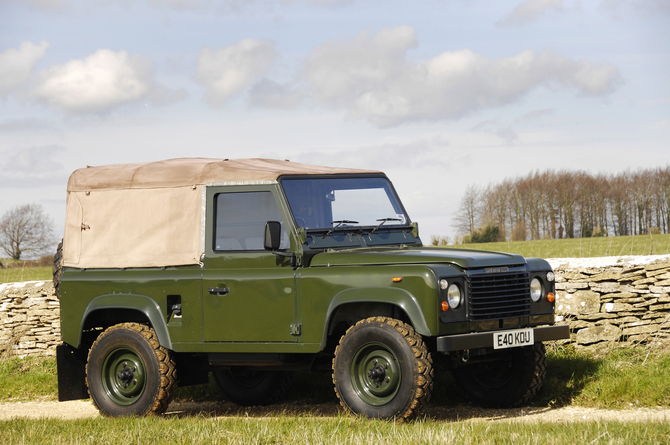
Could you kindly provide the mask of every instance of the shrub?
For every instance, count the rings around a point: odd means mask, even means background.
[[[471,243],[483,243],[494,242],[498,241],[499,235],[499,226],[486,226],[485,228],[477,230],[471,235],[470,240]]]

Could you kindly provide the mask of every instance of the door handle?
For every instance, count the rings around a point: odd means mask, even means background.
[[[227,295],[230,291],[230,289],[226,287],[224,288],[209,288],[208,291],[209,293],[214,295],[223,296]]]

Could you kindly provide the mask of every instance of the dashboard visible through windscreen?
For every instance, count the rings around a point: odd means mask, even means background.
[[[377,227],[381,221],[384,226],[404,225],[408,224],[408,219],[388,180],[383,177],[331,177],[327,178],[283,178],[281,182],[297,225],[306,229],[330,229],[339,225],[363,227]]]

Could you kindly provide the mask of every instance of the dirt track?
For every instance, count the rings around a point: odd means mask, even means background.
[[[607,410],[572,407],[556,409],[543,408],[485,409],[467,406],[445,408],[434,406],[428,409],[425,414],[434,420],[450,422],[472,421],[566,422],[616,420],[627,422],[670,422],[670,408],[644,408],[621,410]],[[294,415],[310,415],[316,417],[331,417],[337,414],[339,407],[335,404],[297,405],[274,405],[267,407],[240,407],[231,403],[209,403],[172,403],[165,415],[183,417],[195,416],[214,417],[266,417],[273,414]],[[32,401],[28,402],[0,402],[0,421],[19,417],[38,418],[55,418],[67,420],[99,417],[99,413],[90,401],[55,402],[51,401]]]

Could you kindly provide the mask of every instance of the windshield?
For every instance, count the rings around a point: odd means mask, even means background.
[[[408,219],[394,193],[388,180],[381,177],[343,177],[339,178],[310,178],[290,179],[286,178],[281,181],[296,222],[299,226],[308,229],[330,229],[351,226],[365,226],[382,227],[404,225],[408,224]]]

